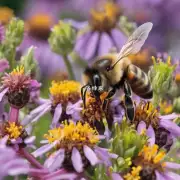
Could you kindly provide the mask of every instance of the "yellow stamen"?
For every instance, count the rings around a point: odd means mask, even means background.
[[[172,113],[173,109],[173,105],[171,104],[169,104],[165,101],[160,103],[160,108],[162,112],[163,110],[163,113],[168,114]]]
[[[42,30],[46,29],[44,30],[49,30],[51,27],[53,23],[53,21],[52,17],[48,16],[50,15],[44,14],[37,14],[33,16],[27,21],[27,27],[31,30],[38,30],[42,29]]]
[[[140,134],[142,135],[146,135],[146,129],[145,128],[143,129],[142,130]]]
[[[142,150],[139,154],[138,156],[141,156],[145,161],[154,163],[155,164],[160,163],[165,156],[166,155],[165,152],[162,151],[158,152],[158,147],[159,149],[158,145],[154,144],[156,145],[151,146],[147,146],[145,145]]]
[[[169,55],[167,59],[167,63],[170,67],[171,65],[171,57]]]
[[[50,92],[54,99],[54,103],[60,103],[62,101],[66,101],[69,99],[67,98],[72,99],[73,99],[73,96],[76,100],[79,96],[80,98],[80,91],[81,85],[80,83],[75,81],[70,81],[66,80],[64,81],[60,81],[58,82],[52,81],[52,84],[50,88],[49,87]]]
[[[17,66],[10,74],[15,76],[19,76],[24,74],[25,72],[24,66],[20,65],[22,66]]]
[[[131,173],[126,174],[124,177],[125,180],[140,180],[140,178],[139,174],[142,169],[142,167],[140,166],[136,167],[132,167],[132,169]]]
[[[11,123],[8,123],[8,127],[6,127],[6,130],[8,134],[11,139],[15,139],[19,137],[21,134],[22,130],[22,126],[17,126],[15,123],[15,122]]]
[[[7,7],[0,7],[0,23],[5,24],[7,24],[9,21],[14,15],[13,10]]]
[[[65,122],[63,127],[61,127],[47,131],[50,133],[43,136],[50,142],[48,143],[52,143],[57,140],[60,144],[60,146],[65,147],[75,144],[78,145],[88,144],[92,145],[97,143],[99,140],[98,136],[98,132],[96,130],[91,128],[89,124],[87,123],[81,124],[83,123],[79,122],[76,124],[71,121],[70,122],[70,123]]]
[[[104,4],[103,9],[99,10],[92,9],[90,13],[91,13],[91,23],[93,28],[100,31],[107,31],[114,27],[116,23],[117,19],[120,14],[120,9],[117,4],[115,4],[111,2],[106,2],[108,3]]]

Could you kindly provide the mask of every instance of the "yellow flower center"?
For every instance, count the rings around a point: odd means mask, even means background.
[[[92,26],[94,30],[103,31],[108,31],[115,27],[117,20],[120,14],[120,9],[118,5],[113,3],[114,2],[107,2],[103,7],[101,10],[97,10],[93,9],[91,11],[91,18],[90,23]]]
[[[157,110],[157,109],[154,108],[151,102],[147,102],[147,103],[143,101],[141,101],[136,107],[135,112],[135,116],[134,121],[135,125],[138,125],[140,121],[144,120],[143,121],[145,122],[147,126],[152,125],[155,129],[158,125],[159,121],[159,114]]]
[[[142,169],[142,167],[140,166],[136,167],[132,167],[132,169],[131,173],[126,174],[124,177],[125,180],[140,180],[140,178],[139,174]]]
[[[5,24],[7,24],[9,21],[14,15],[13,10],[7,7],[0,7],[0,23]]]
[[[5,130],[6,130],[7,134],[8,134],[10,139],[15,139],[19,137],[21,135],[22,131],[22,126],[19,126],[15,124],[15,122],[10,123],[9,121],[8,125]]]
[[[65,80],[66,81],[62,81],[56,82],[57,81],[52,81],[52,84],[50,88],[49,88],[51,96],[52,94],[54,104],[63,103],[67,103],[68,101],[75,102],[80,98],[80,93],[81,85],[80,83],[75,81],[71,81]]]
[[[168,104],[165,100],[164,102],[161,102],[160,105],[160,110],[161,110],[163,114],[168,114],[172,113],[173,109],[173,105],[172,104]]]
[[[20,65],[22,66],[17,66],[10,74],[14,76],[19,76],[24,74],[25,72],[24,66]]]
[[[50,32],[50,29],[54,22],[53,21],[52,17],[46,14],[37,14],[33,16],[28,20],[27,19],[26,26],[26,27],[31,34],[31,35],[36,36],[42,38],[47,38]]]
[[[89,124],[87,123],[81,124],[83,123],[79,122],[76,124],[71,121],[70,122],[70,123],[65,122],[63,127],[56,128],[48,131],[48,134],[45,134],[44,136],[49,142],[50,143],[54,143],[52,142],[57,141],[59,142],[58,147],[63,148],[70,149],[74,146],[80,147],[84,145],[85,144],[89,145],[93,145],[97,143],[99,140],[98,136],[98,132],[95,129],[91,128]]]
[[[164,158],[166,154],[164,151],[158,151],[159,148],[158,145],[154,144],[156,145],[151,146],[147,146],[145,145],[141,151],[138,156],[142,157],[144,161],[149,162],[153,164],[156,164],[161,163],[161,162]]]

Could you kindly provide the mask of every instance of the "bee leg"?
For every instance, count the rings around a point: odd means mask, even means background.
[[[126,115],[131,122],[133,121],[135,113],[134,104],[131,98],[131,89],[128,83],[125,81],[124,84],[124,89],[125,97],[124,101],[125,105]]]
[[[89,86],[87,85],[86,85],[82,87],[81,90],[81,95],[83,102],[84,108],[86,108],[86,93]],[[85,92],[84,90],[85,88]]]
[[[114,95],[116,92],[116,88],[114,88],[108,92],[108,94],[104,100],[103,104],[102,108],[103,106],[103,110],[105,110],[107,107],[108,100],[113,96],[114,96]]]

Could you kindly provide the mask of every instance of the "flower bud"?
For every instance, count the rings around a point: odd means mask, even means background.
[[[48,40],[52,50],[53,51],[58,54],[62,55],[66,55],[73,51],[75,40],[76,34],[74,29],[70,26],[71,25],[62,21],[61,21],[56,25],[55,25]]]

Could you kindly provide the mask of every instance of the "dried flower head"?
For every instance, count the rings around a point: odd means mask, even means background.
[[[22,108],[29,100],[30,96],[30,90],[29,88],[31,83],[31,79],[30,76],[25,74],[24,67],[22,66],[18,66],[18,67],[11,72],[12,73],[6,74],[5,73],[4,77],[2,77],[3,89],[8,89],[7,94],[9,103],[14,106],[18,108]]]

